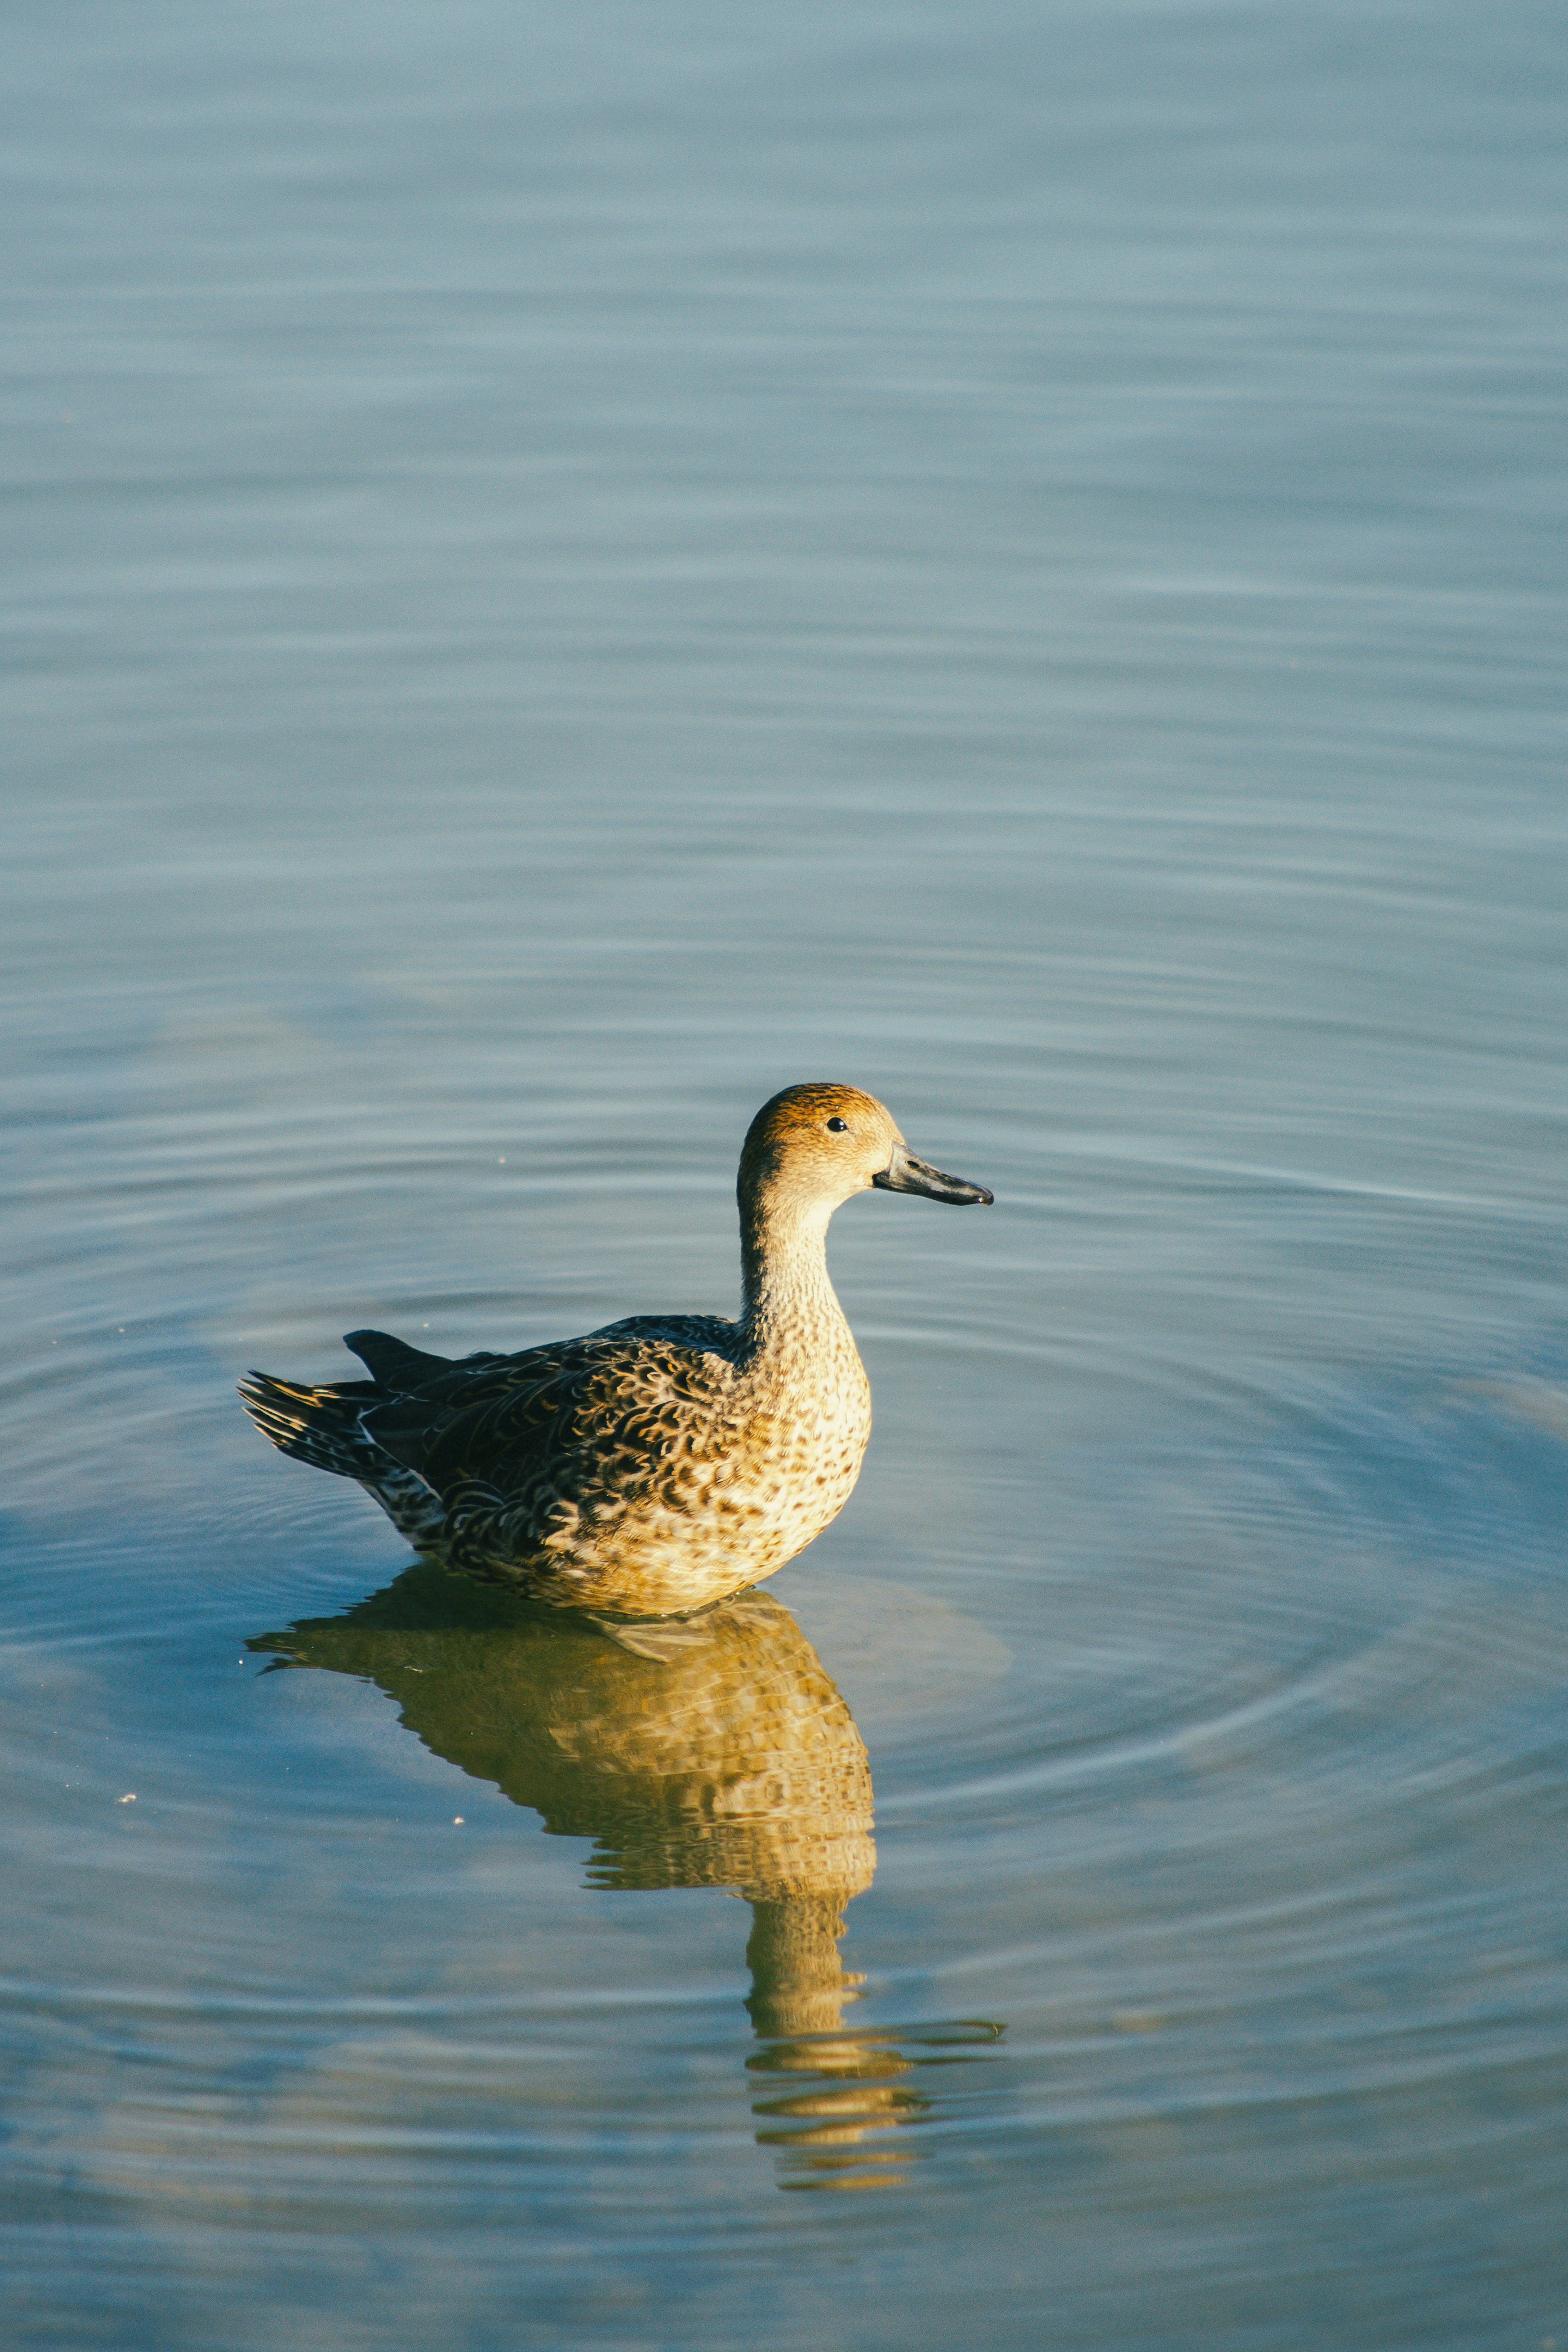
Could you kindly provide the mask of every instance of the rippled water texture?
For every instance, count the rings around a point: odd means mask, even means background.
[[[9,2344],[69,2352],[837,2352],[1568,2347],[1568,1830],[1564,1040],[1563,19],[1541,7],[1049,5],[202,7],[68,4],[11,12],[4,106],[8,695],[0,944],[6,963],[2,2036],[0,2217]],[[881,1095],[918,1153],[995,1189],[984,1213],[876,1193],[840,1213],[831,1261],[873,1381],[878,1430],[843,1518],[770,1586],[681,1639],[616,1641],[421,1568],[357,1491],[268,1452],[238,1412],[239,1371],[348,1377],[339,1333],[370,1324],[456,1354],[737,1297],[732,1171],[749,1116],[780,1084],[826,1076]]]

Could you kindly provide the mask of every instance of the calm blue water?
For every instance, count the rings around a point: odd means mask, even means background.
[[[12,12],[5,100],[5,628],[4,1493],[3,2263],[16,2346],[183,2352],[582,2346],[589,2352],[950,2352],[954,2345],[1160,2352],[1568,2347],[1568,1636],[1562,1533],[1568,1452],[1568,886],[1562,667],[1568,282],[1561,16],[1535,6],[847,6],[84,5]],[[781,1084],[823,1076],[881,1095],[918,1153],[995,1188],[983,1217],[876,1194],[840,1214],[832,1263],[873,1381],[879,1429],[849,1508],[721,1641],[650,1659],[430,1578],[357,1492],[266,1450],[232,1397],[241,1370],[345,1377],[341,1331],[377,1324],[455,1353],[736,1299],[733,1164],[749,1116]]]

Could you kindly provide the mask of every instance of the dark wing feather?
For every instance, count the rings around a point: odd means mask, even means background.
[[[440,1495],[479,1481],[515,1507],[537,1494],[543,1507],[563,1497],[577,1500],[583,1482],[602,1485],[613,1455],[631,1456],[663,1450],[668,1417],[687,1406],[710,1410],[713,1383],[721,1370],[712,1344],[716,1327],[697,1318],[638,1318],[580,1339],[503,1356],[472,1357],[365,1413],[364,1426],[389,1453],[421,1474]]]
[[[439,1494],[476,1477],[508,1492],[532,1483],[571,1423],[576,1389],[586,1369],[572,1342],[563,1347],[531,1349],[516,1356],[473,1359],[371,1410],[364,1424],[391,1454],[423,1475]]]

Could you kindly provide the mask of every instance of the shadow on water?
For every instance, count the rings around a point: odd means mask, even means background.
[[[776,1600],[753,1591],[687,1622],[622,1626],[568,1618],[418,1562],[384,1591],[334,1619],[310,1620],[248,1643],[283,1665],[322,1668],[372,1681],[399,1704],[402,1721],[435,1753],[540,1814],[549,1833],[593,1839],[588,1884],[610,1889],[722,1888],[738,1892],[751,1906],[749,2013],[762,2047],[748,2059],[761,2143],[775,2150],[783,2188],[885,2187],[903,2178],[916,2147],[889,2137],[938,2111],[931,2069],[973,2058],[1003,2030],[983,2021],[858,2031],[843,2014],[859,1981],[839,1963],[846,1907],[874,1878],[873,1791],[868,1753],[847,1706],[795,1622]]]

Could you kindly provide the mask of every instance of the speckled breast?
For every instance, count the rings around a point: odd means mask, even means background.
[[[525,1563],[511,1563],[542,1600],[633,1615],[672,1615],[705,1606],[762,1580],[796,1555],[832,1522],[854,1486],[868,1444],[871,1422],[869,1385],[847,1326],[840,1343],[801,1350],[776,1349],[752,1373],[737,1376],[720,1410],[670,1417],[633,1472],[581,1494],[573,1522]]]

